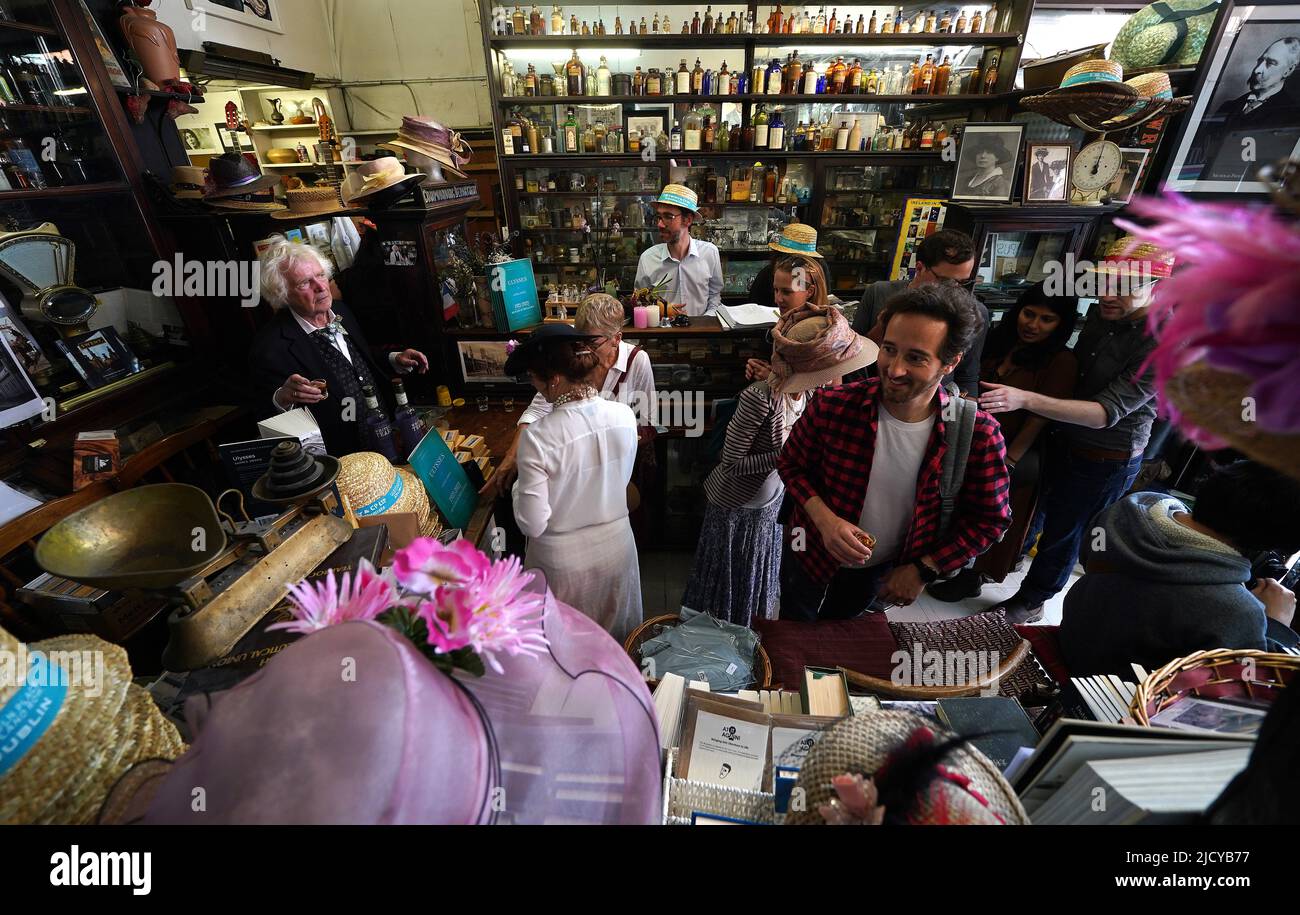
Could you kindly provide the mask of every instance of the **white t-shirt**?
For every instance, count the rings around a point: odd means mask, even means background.
[[[878,429],[870,475],[859,526],[876,538],[876,545],[866,566],[875,566],[897,557],[911,525],[915,509],[917,480],[935,421],[934,413],[921,422],[909,423],[896,419],[882,403],[879,412]]]

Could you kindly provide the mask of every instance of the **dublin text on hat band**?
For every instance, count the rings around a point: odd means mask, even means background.
[[[356,514],[363,517],[388,512],[400,499],[404,491],[404,483],[400,474],[395,474],[394,482],[388,491],[378,499],[356,510]]]

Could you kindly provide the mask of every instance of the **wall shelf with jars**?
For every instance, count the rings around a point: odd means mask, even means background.
[[[548,271],[629,286],[639,252],[657,241],[648,224],[632,225],[631,209],[649,210],[661,185],[680,179],[699,184],[702,209],[694,234],[715,242],[723,252],[727,294],[743,295],[745,274],[771,256],[765,242],[792,219],[829,231],[821,243],[841,291],[888,275],[897,233],[891,220],[906,196],[948,197],[954,169],[941,158],[945,136],[959,134],[965,122],[1006,118],[1032,0],[949,8],[922,4],[896,6],[742,3],[606,4],[497,6],[480,0],[483,39],[509,224],[520,229],[517,253],[535,258],[542,288]],[[565,209],[595,225],[597,198],[606,217],[619,207],[621,233],[613,251],[590,251],[573,225],[553,225],[542,209]],[[732,193],[745,169],[761,188],[773,173],[773,196],[740,199]],[[587,185],[575,191],[547,187],[548,176],[573,172],[575,164]],[[618,178],[635,170],[643,183],[626,189]],[[848,175],[860,175],[862,184],[843,185]]]

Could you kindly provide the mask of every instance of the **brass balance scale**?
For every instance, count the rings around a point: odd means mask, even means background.
[[[253,487],[254,497],[285,509],[271,522],[238,521],[216,507],[233,489],[213,501],[197,487],[173,483],[143,486],[112,495],[60,521],[41,538],[35,554],[39,566],[52,574],[108,590],[138,589],[168,598],[169,641],[162,657],[163,667],[174,672],[202,669],[230,652],[241,638],[284,599],[287,586],[302,580],[352,535],[352,526],[338,515],[339,499],[335,485],[339,464],[333,457],[307,455],[297,442],[283,442],[273,450],[270,469]]]
[[[19,286],[24,294],[20,309],[27,318],[52,323],[64,338],[89,330],[88,323],[100,304],[94,295],[74,282],[76,247],[73,241],[60,235],[56,225],[46,222],[32,229],[0,232],[0,272]]]
[[[1108,134],[1131,129],[1160,115],[1187,108],[1191,97],[1169,98],[1146,97],[1111,91],[1078,91],[1070,93],[1057,92],[1027,97],[1021,100],[1021,106],[1067,126],[1079,128],[1096,138],[1083,146],[1075,156],[1071,169],[1071,205],[1102,206],[1105,190],[1119,174],[1123,164],[1122,148],[1107,138]]]

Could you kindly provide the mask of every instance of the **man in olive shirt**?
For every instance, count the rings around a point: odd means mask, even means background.
[[[1002,609],[1013,625],[1041,620],[1045,602],[1064,588],[1077,561],[1083,537],[1092,518],[1126,494],[1138,472],[1157,412],[1152,367],[1140,372],[1156,344],[1146,329],[1148,308],[1156,279],[1169,276],[1174,258],[1145,243],[1125,252],[1134,240],[1128,236],[1115,243],[1097,269],[1097,283],[1116,283],[1119,289],[1099,290],[1100,299],[1089,315],[1074,349],[1080,367],[1075,399],[1060,399],[1003,385],[984,382],[979,406],[993,414],[1023,409],[1062,424],[1067,452],[1062,460],[1049,462],[1040,510],[1044,513],[1043,528],[1034,560],[1017,594],[992,609]]]
[[[879,281],[865,287],[853,323],[854,330],[880,343],[879,336],[871,335],[887,301],[903,289],[944,282],[955,282],[969,291],[974,285],[975,254],[971,237],[957,230],[943,230],[926,237],[917,248],[917,273],[911,280]],[[980,311],[981,327],[973,343],[952,375],[943,379],[944,384],[954,380],[964,394],[974,397],[978,395],[980,360],[989,322],[988,309],[976,299]]]

